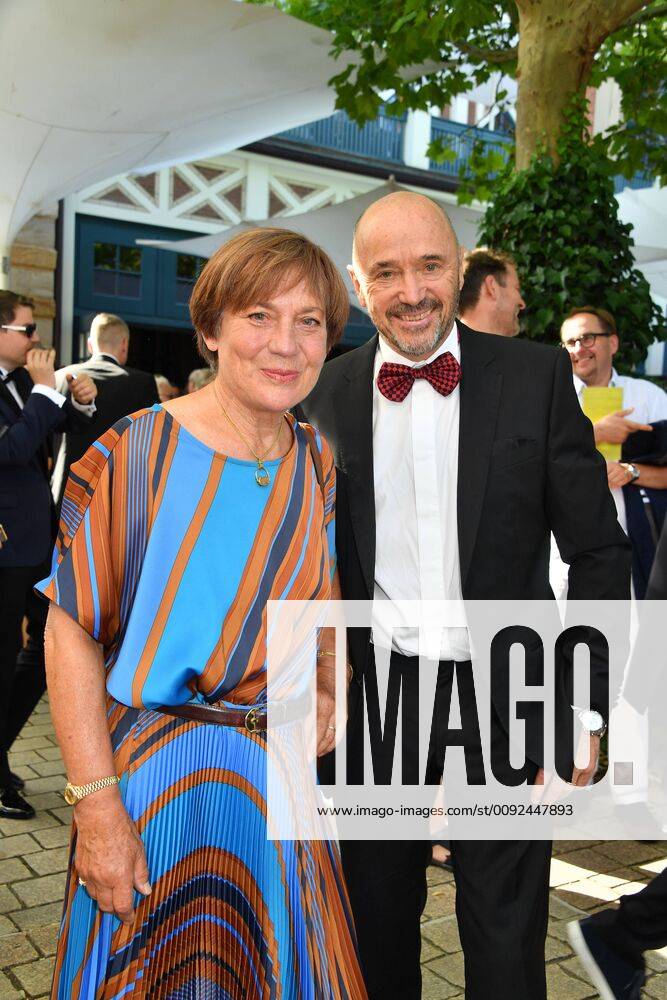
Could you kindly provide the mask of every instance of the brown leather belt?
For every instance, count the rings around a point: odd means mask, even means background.
[[[161,705],[157,711],[173,716],[199,722],[245,729],[249,734],[268,730],[268,716],[266,707],[240,708],[218,707],[195,702],[190,702],[180,705]],[[305,716],[309,701],[306,696],[302,696],[288,703],[282,703],[271,706],[271,727],[282,725]]]
[[[267,714],[265,709],[231,709],[227,707],[218,707],[191,702],[186,704],[173,706],[163,705],[157,710],[163,713],[189,720],[238,728],[244,728],[251,733],[267,730]]]

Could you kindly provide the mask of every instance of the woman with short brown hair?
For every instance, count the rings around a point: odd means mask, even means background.
[[[288,412],[313,388],[329,347],[341,336],[348,310],[345,286],[327,256],[305,238],[283,230],[258,228],[231,239],[207,264],[193,291],[191,310],[202,354],[215,370],[215,381],[198,391],[125,418],[96,442],[72,472],[63,504],[60,538],[52,575],[39,586],[51,601],[46,652],[51,708],[68,776],[67,797],[75,805],[72,856],[52,996],[64,1000],[120,997],[185,998],[360,1000],[365,997],[337,851],[329,842],[271,842],[266,839],[266,602],[273,599],[329,599],[335,574],[333,535],[335,475],[330,449],[311,427],[297,423]],[[318,669],[318,754],[331,750],[335,739],[332,671]]]

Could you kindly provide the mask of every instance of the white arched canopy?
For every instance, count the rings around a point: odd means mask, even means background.
[[[357,219],[370,204],[392,191],[409,190],[390,179],[387,183],[380,185],[365,193],[337,204],[294,215],[256,221],[247,221],[212,234],[193,237],[183,240],[138,240],[139,243],[170,251],[208,258],[222,245],[238,233],[253,227],[272,227],[277,225],[301,233],[322,247],[330,256],[344,277],[352,305],[359,306],[346,268],[351,259],[352,232]],[[478,224],[481,217],[479,209],[451,204],[443,205],[451,219],[454,229],[461,244],[470,249],[476,245]],[[424,192],[436,198],[437,192]]]
[[[343,67],[329,58],[330,35],[269,7],[255,6],[230,0],[192,0],[187,6],[178,0],[4,0],[0,44],[0,129],[2,136],[0,163],[0,254],[4,261],[0,285],[6,280],[8,249],[21,226],[34,214],[69,193],[120,173],[145,170],[227,151],[263,137],[331,114],[335,97],[326,80]]]

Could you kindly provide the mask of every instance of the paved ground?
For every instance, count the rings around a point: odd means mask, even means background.
[[[27,779],[27,792],[38,813],[33,820],[24,822],[0,821],[0,1000],[47,997],[60,915],[71,811],[59,794],[64,784],[63,770],[45,703],[40,705],[22,734],[12,759],[13,768]],[[594,910],[641,886],[656,872],[667,866],[667,843],[609,842],[559,842],[552,865],[551,915],[547,945],[549,1000],[585,1000],[596,996],[566,942],[565,924],[576,915]],[[463,1000],[463,962],[454,914],[455,889],[451,875],[430,868],[430,894],[423,920],[424,1000]],[[644,995],[655,1000],[667,1000],[667,949],[649,954],[650,977]]]

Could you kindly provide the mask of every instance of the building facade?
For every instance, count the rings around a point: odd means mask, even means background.
[[[217,232],[246,220],[276,220],[338,203],[368,191],[394,176],[399,183],[426,193],[451,209],[455,204],[459,170],[470,155],[475,139],[503,152],[509,141],[507,131],[493,131],[488,124],[511,128],[511,120],[491,120],[487,107],[461,97],[441,114],[414,111],[401,119],[382,112],[377,119],[360,129],[341,112],[224,155],[165,168],[146,175],[125,174],[100,183],[65,198],[53,212],[34,217],[16,238],[11,257],[11,286],[34,297],[41,341],[56,344],[60,364],[86,357],[86,337],[92,315],[103,310],[120,314],[132,330],[130,364],[161,374],[183,386],[189,370],[201,364],[194,348],[188,309],[189,295],[203,262],[200,258],[141,245],[140,240],[173,240]],[[363,342],[373,331],[366,316],[354,309],[341,346],[343,350]],[[456,155],[444,164],[429,161],[426,152],[430,139],[445,138]]]

